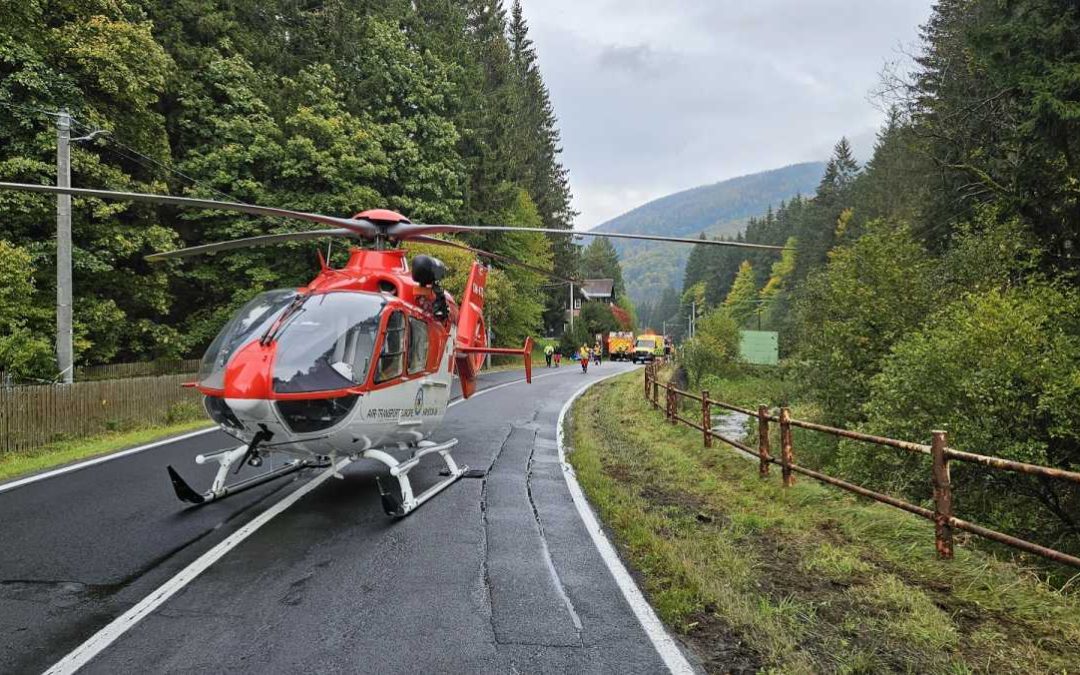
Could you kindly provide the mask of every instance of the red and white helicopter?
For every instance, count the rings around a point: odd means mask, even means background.
[[[352,248],[346,266],[332,269],[320,253],[321,271],[307,286],[261,292],[235,313],[206,350],[194,387],[204,394],[205,410],[221,429],[242,442],[235,448],[196,456],[197,464],[218,463],[216,475],[208,491],[197,493],[171,466],[167,469],[178,498],[188,503],[203,504],[306,467],[336,465],[339,458],[370,459],[386,464],[399,489],[390,490],[380,481],[384,509],[390,515],[405,516],[462,476],[468,467],[458,465],[450,454],[458,439],[431,441],[449,404],[453,375],[457,375],[465,399],[474,394],[478,369],[486,353],[523,355],[527,382],[531,380],[531,338],[519,349],[489,347],[483,315],[488,268],[474,260],[460,304],[439,286],[447,270],[439,259],[419,254],[410,263],[397,244],[408,240],[454,247],[551,275],[529,264],[431,236],[436,234],[522,231],[575,236],[580,235],[779,250],[783,247],[660,236],[511,227],[415,224],[396,212],[376,208],[345,218],[254,205],[161,195],[0,182],[0,189],[142,202],[295,219],[334,228],[267,235],[202,245],[146,256],[155,261],[291,241],[344,237],[371,244]],[[407,474],[425,457],[437,453],[445,463],[445,478],[416,495]],[[228,485],[228,477],[246,465],[259,467],[269,455],[284,459],[279,467]]]

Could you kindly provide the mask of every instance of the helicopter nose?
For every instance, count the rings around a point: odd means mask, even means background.
[[[273,413],[270,401],[262,399],[240,398],[232,398],[226,397],[226,402],[235,415],[243,422],[248,423],[272,422],[276,419]]]
[[[265,345],[256,340],[239,349],[231,358],[226,368],[224,383],[224,396],[230,401],[263,400],[271,398],[272,365],[276,348],[276,342]]]

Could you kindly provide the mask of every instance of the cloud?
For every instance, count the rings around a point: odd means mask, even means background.
[[[648,45],[640,44],[631,46],[623,46],[615,45],[603,47],[600,52],[597,61],[601,69],[605,69],[619,72],[634,76],[654,77],[662,71],[662,64],[659,58]]]
[[[869,138],[883,117],[866,99],[885,61],[895,58],[898,45],[916,41],[919,25],[928,18],[932,0],[761,0],[750,2],[717,0],[524,0],[524,7],[561,126],[564,155],[579,212],[578,227],[588,228],[652,198],[678,190],[809,159],[821,159],[841,135]]]

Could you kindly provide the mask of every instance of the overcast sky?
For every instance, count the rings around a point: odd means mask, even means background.
[[[871,143],[882,116],[868,98],[885,62],[898,60],[901,48],[917,44],[918,26],[928,18],[933,0],[522,0],[560,123],[566,165],[570,171],[578,216],[577,227],[586,229],[650,200],[679,190],[802,161],[824,159],[839,136],[847,135],[860,151]]]

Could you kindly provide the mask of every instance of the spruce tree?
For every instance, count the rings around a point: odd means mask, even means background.
[[[616,298],[622,297],[626,294],[617,252],[608,238],[597,237],[585,248],[581,255],[580,274],[583,278],[610,278],[614,280],[613,292]]]
[[[758,293],[755,285],[753,268],[749,261],[743,261],[740,267],[730,291],[724,302],[724,307],[731,317],[741,326],[745,326],[758,309]]]

